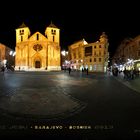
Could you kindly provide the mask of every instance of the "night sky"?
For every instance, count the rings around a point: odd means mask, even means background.
[[[11,48],[15,49],[15,40],[16,42],[15,33],[15,29],[19,27],[23,22],[29,27],[32,34],[38,31],[44,35],[45,29],[49,25],[51,21],[59,28],[60,28],[61,42],[60,44],[62,49],[67,49],[68,45],[70,45],[74,42],[80,40],[84,38],[89,44],[98,40],[102,32],[106,32],[108,36],[109,42],[109,50],[110,56],[112,56],[120,42],[125,38],[129,37],[133,38],[140,34],[140,20],[139,4],[135,3],[129,3],[128,1],[125,3],[119,2],[121,3],[115,3],[114,1],[111,3],[106,1],[100,2],[102,1],[81,1],[76,3],[76,1],[69,1],[62,2],[58,1],[45,1],[42,3],[39,1],[34,1],[34,4],[28,3],[25,1],[17,4],[9,3],[10,7],[6,7],[6,4],[1,5],[0,14],[0,42],[6,45]]]

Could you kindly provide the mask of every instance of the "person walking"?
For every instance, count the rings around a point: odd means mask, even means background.
[[[88,67],[86,70],[88,76]]]
[[[3,65],[2,68],[1,67],[3,74],[5,70],[5,67]]]
[[[70,76],[71,69],[69,66],[69,74]]]
[[[5,80],[5,67],[3,65],[1,69],[3,73],[3,77]]]
[[[131,78],[133,81],[134,77],[134,70],[132,68],[130,71]]]

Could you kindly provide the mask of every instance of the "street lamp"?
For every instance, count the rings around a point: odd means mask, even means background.
[[[10,57],[13,53],[13,51],[10,51],[9,53]]]
[[[66,55],[66,51],[64,50],[65,51],[61,51],[61,53],[64,57]]]
[[[15,56],[16,52],[14,51],[10,51],[9,54],[11,56]]]
[[[68,55],[68,51],[64,51],[66,50],[62,51],[61,50],[61,54],[64,56]]]
[[[14,52],[13,55],[14,57],[16,54],[16,52]]]

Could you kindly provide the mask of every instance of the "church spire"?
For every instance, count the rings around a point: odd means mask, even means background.
[[[51,19],[51,24],[53,24],[53,23]]]
[[[51,19],[51,22],[49,26],[47,27],[56,28],[58,27],[54,25]]]
[[[18,27],[21,28],[27,27],[24,22]]]

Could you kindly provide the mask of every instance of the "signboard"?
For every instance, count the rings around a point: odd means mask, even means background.
[[[92,56],[92,46],[88,46],[90,47],[85,47],[85,56]]]

